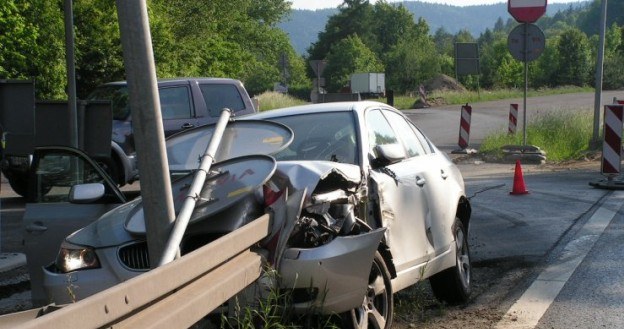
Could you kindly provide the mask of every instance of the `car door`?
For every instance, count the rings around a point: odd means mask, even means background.
[[[159,94],[165,137],[182,130],[194,127],[198,125],[197,119],[195,116],[195,109],[191,100],[191,92],[188,85],[182,85],[178,86],[160,87]]]
[[[378,200],[379,210],[383,224],[387,228],[386,239],[392,253],[397,272],[409,271],[429,260],[433,254],[433,248],[427,236],[426,222],[430,212],[427,195],[425,191],[427,170],[426,160],[417,155],[419,150],[406,148],[400,135],[401,131],[391,125],[387,118],[386,111],[376,109],[366,113],[366,123],[368,131],[369,149],[372,158],[378,158],[379,147],[385,145],[397,145],[405,151],[406,157],[401,161],[385,165],[374,165],[370,173],[371,182]]]
[[[94,221],[107,211],[125,202],[126,198],[101,168],[83,152],[67,147],[43,147],[35,150],[31,175],[30,200],[26,205],[23,221],[24,250],[27,258],[27,265],[30,275],[32,299],[35,305],[41,305],[46,303],[42,282],[43,276],[41,268],[48,265],[55,260],[57,253],[62,242],[68,235]],[[104,196],[98,200],[87,204],[78,204],[69,202],[69,192],[75,184],[98,183],[104,185],[105,189]]]

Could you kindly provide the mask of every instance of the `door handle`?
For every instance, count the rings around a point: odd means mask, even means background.
[[[195,125],[191,123],[185,123],[183,124],[182,124],[181,128],[184,129],[193,128]]]
[[[441,177],[445,180],[447,179],[449,175],[442,169],[441,172]]]
[[[25,228],[27,232],[31,233],[38,232],[43,232],[47,231],[48,228],[40,223],[34,223],[36,224],[31,224],[29,225]]]
[[[416,183],[419,187],[423,187],[425,185],[426,181],[425,179],[418,176],[416,176]]]

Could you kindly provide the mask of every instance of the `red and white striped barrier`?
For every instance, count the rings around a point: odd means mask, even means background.
[[[511,136],[512,135],[516,133],[517,126],[518,108],[518,104],[510,104],[509,121],[508,132]]]
[[[470,149],[468,149],[469,145],[470,128],[471,124],[471,119],[472,107],[467,104],[461,107],[461,116],[460,123],[459,138],[458,145],[460,149],[454,151],[451,153],[474,153],[477,151]]]
[[[609,177],[618,176],[621,170],[622,148],[622,135],[623,127],[624,105],[606,105],[604,108],[604,136],[601,171],[603,175]]]

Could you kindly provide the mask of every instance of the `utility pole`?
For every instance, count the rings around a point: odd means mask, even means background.
[[[70,132],[70,143],[72,147],[77,148],[79,147],[78,136],[77,111],[77,103],[75,74],[74,43],[73,14],[73,9],[72,0],[65,0],[64,5],[65,31],[66,55],[67,81],[67,85],[68,103],[70,123],[69,122]]]
[[[602,86],[603,80],[603,68],[604,56],[605,40],[606,28],[607,6],[607,0],[602,0],[601,4],[600,35],[595,76],[595,89],[594,112],[594,116],[592,140],[591,143],[593,147],[597,147],[600,143],[601,138],[599,132],[600,127],[601,109]]]
[[[125,69],[128,86],[134,135],[136,145],[147,240],[151,267],[157,267],[170,233],[175,216],[171,191],[171,183],[169,175],[156,75],[147,10],[146,0],[116,0]]]

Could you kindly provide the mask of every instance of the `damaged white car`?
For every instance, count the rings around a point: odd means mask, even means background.
[[[325,314],[342,314],[346,327],[367,328],[390,328],[393,316],[393,293],[428,278],[437,298],[450,303],[463,303],[469,299],[471,278],[468,236],[471,207],[465,195],[463,178],[455,165],[441,152],[400,112],[385,104],[374,102],[347,102],[308,105],[259,113],[238,119],[222,142],[223,147],[207,179],[181,245],[183,255],[237,228],[267,212],[274,216],[271,234],[257,246],[277,271],[279,288],[291,293],[294,309],[304,311],[312,307]],[[55,262],[44,268],[44,286],[50,301],[60,304],[83,298],[147,271],[149,265],[141,199],[137,198],[107,212],[98,220],[65,238]],[[177,212],[212,131],[211,125],[182,132],[167,140],[167,149],[172,177],[180,177],[171,183]],[[66,197],[69,203],[122,203],[121,195],[106,180],[83,174],[71,177],[90,177],[76,183]],[[58,161],[58,149],[38,153],[35,163],[40,199],[54,192],[54,178],[44,163]],[[40,220],[51,215],[34,216],[46,211],[33,203],[30,217]],[[244,133],[242,127],[246,124],[259,126]]]

